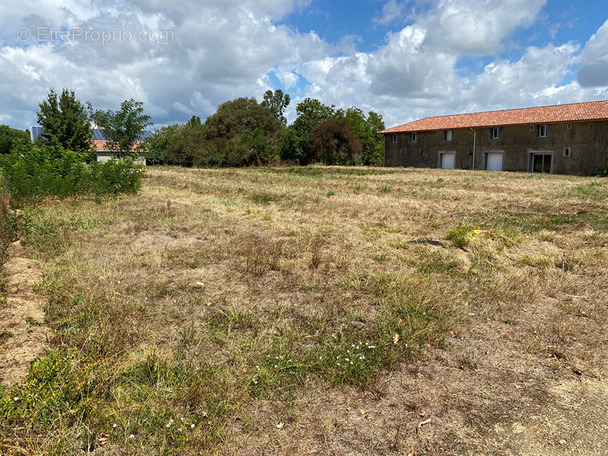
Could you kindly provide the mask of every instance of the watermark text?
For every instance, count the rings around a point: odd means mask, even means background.
[[[70,29],[56,29],[49,27],[38,27],[34,29],[27,27],[21,27],[17,32],[17,38],[21,41],[29,41],[31,38],[38,42],[65,43],[72,41],[91,43],[99,43],[103,45],[110,43],[129,42],[165,43],[175,41],[175,35],[173,31],[169,30],[142,30],[138,31],[124,30],[107,30],[85,29],[81,27],[74,27]]]

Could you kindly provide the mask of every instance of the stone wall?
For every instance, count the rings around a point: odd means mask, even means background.
[[[454,166],[458,169],[472,169],[474,164],[474,169],[486,169],[488,162],[488,154],[502,154],[502,171],[530,171],[534,169],[561,174],[594,174],[597,170],[608,167],[608,121],[547,124],[547,137],[538,137],[538,125],[508,126],[499,128],[499,138],[493,138],[492,128],[460,129],[452,130],[451,140],[444,130],[420,132],[415,132],[415,142],[412,133],[385,134],[385,166],[422,167],[436,168],[441,166],[442,155],[454,153]],[[538,155],[544,156],[544,168],[542,158],[534,158]]]

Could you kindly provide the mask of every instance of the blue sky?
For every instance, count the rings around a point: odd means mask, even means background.
[[[372,0],[323,2],[319,0],[111,0],[3,0],[0,9],[0,122],[21,129],[34,123],[37,106],[51,87],[74,89],[78,97],[100,109],[116,109],[123,99],[140,99],[156,125],[184,122],[194,114],[206,119],[224,101],[244,96],[260,98],[267,89],[281,89],[293,96],[287,119],[294,120],[296,104],[308,96],[344,108],[354,106],[383,115],[387,128],[425,116],[608,99],[608,2],[596,0]]]

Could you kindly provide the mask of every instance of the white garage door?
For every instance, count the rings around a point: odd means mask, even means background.
[[[454,169],[455,167],[455,153],[442,153],[441,156],[441,168],[446,169]]]
[[[491,171],[503,171],[503,153],[488,153],[486,160],[486,170]]]

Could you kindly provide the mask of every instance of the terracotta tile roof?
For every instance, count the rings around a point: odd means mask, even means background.
[[[104,140],[94,140],[93,143],[95,147],[98,151],[103,151],[108,150],[106,146],[106,141]]]
[[[94,147],[99,151],[109,151],[108,147],[106,147],[106,142],[108,141],[102,140],[93,140]],[[143,143],[140,141],[136,141],[134,144],[134,149],[135,149],[140,145]]]
[[[539,107],[486,112],[432,117],[426,118],[378,132],[384,134],[466,128],[489,127],[495,127],[511,125],[542,124],[597,120],[608,120],[608,100],[602,101]]]

